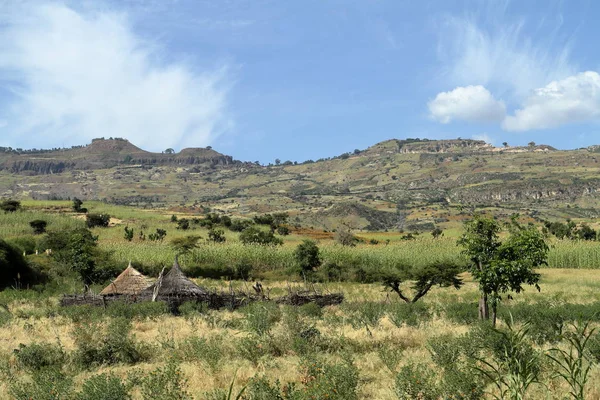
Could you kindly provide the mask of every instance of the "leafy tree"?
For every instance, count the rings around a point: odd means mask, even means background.
[[[504,142],[501,144],[505,147],[508,147],[508,142]]]
[[[190,236],[175,238],[171,240],[171,245],[178,255],[186,254],[198,247],[198,241],[202,238],[199,236],[195,236]]]
[[[240,241],[244,244],[276,245],[282,245],[283,241],[279,238],[275,237],[273,231],[264,231],[257,227],[253,226],[249,226],[241,232],[239,237]]]
[[[536,145],[537,144],[533,141],[532,141],[528,143],[528,146],[531,147],[535,147]]]
[[[99,227],[108,227],[110,220],[110,215],[106,214],[88,214],[86,217],[86,221],[88,228]]]
[[[275,159],[275,163],[276,165],[280,165],[281,164],[281,160],[279,159]]]
[[[166,154],[173,154],[175,152],[173,148],[168,148],[163,152]]]
[[[214,229],[210,229],[208,233],[208,240],[215,243],[223,243],[227,240],[224,234],[224,230]]]
[[[458,241],[459,245],[463,247],[463,253],[470,258],[469,271],[478,282],[481,295],[479,306],[479,319],[489,319],[488,299],[492,308],[492,324],[496,325],[497,308],[498,302],[502,300],[501,294],[512,292],[521,293],[524,284],[533,285],[539,290],[539,283],[540,276],[534,269],[547,264],[547,256],[549,249],[542,234],[533,225],[523,226],[518,223],[515,216],[508,225],[509,237],[502,243],[499,238],[499,234],[502,229],[499,223],[493,219],[478,215],[472,220],[465,222],[465,231]]]
[[[306,274],[310,274],[323,263],[320,256],[320,251],[318,247],[316,242],[311,240],[306,239],[301,243],[297,246],[294,252],[294,258],[297,264],[300,268],[302,272]]]
[[[381,272],[380,278],[385,289],[392,291],[398,295],[402,300],[408,303],[414,303],[427,294],[431,288],[435,286],[444,287],[453,287],[458,289],[462,286],[463,282],[458,276],[463,270],[462,266],[450,261],[437,261],[421,267],[413,267],[401,264]],[[412,282],[411,288],[414,293],[410,298],[401,287],[404,282]]]
[[[0,203],[0,210],[2,210],[6,213],[19,211],[21,208],[21,203],[20,201],[8,199],[9,200],[5,200]]]
[[[42,234],[46,232],[47,223],[45,220],[41,220],[37,219],[39,220],[34,220],[29,223],[35,234]]]
[[[134,232],[133,228],[129,228],[127,225],[124,229],[124,239],[131,242],[133,240]]]
[[[591,241],[596,240],[597,236],[597,234],[595,230],[588,225],[584,223],[582,223],[580,227],[574,232],[577,238],[581,240],[586,240]]]

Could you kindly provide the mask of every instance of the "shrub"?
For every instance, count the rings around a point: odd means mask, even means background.
[[[34,254],[38,247],[36,239],[32,236],[28,235],[29,236],[22,236],[12,239],[8,241],[11,245],[17,248],[21,253],[30,254]]]
[[[108,227],[110,220],[110,215],[106,214],[87,214],[86,219],[86,221],[88,228],[99,227]]]
[[[416,399],[427,400],[437,400],[440,394],[436,385],[435,372],[423,365],[416,365],[411,363],[402,367],[395,380],[395,392],[399,399],[404,400],[412,400]]]
[[[32,375],[32,382],[26,382],[14,381],[10,383],[9,391],[15,400],[65,400],[72,389],[73,383],[71,379],[58,369],[50,368],[40,370],[40,371]]]
[[[191,400],[194,398],[186,391],[187,380],[184,378],[178,365],[171,361],[163,367],[160,367],[143,376],[139,380],[140,391],[144,399],[179,400]]]
[[[274,325],[281,319],[281,311],[278,305],[268,302],[255,302],[239,310],[246,315],[245,323],[246,330],[257,335],[261,336],[269,334]]]
[[[240,241],[244,244],[274,245],[281,245],[284,243],[281,239],[274,236],[273,232],[261,230],[260,228],[252,226],[245,228],[241,233],[239,237]]]
[[[184,218],[177,220],[177,229],[182,230],[188,230],[190,226],[189,220],[185,218]]]
[[[298,266],[302,272],[310,274],[317,268],[321,265],[321,261],[320,252],[316,242],[309,240],[303,240],[296,248],[294,252],[294,258]]]
[[[111,373],[102,373],[89,378],[83,383],[81,391],[75,396],[75,400],[129,400],[132,398],[130,394],[127,385],[118,377]]]
[[[130,337],[131,325],[131,321],[124,318],[113,318],[104,330],[100,327],[98,323],[81,323],[76,326],[72,333],[75,342],[76,350],[74,354],[74,362],[84,368],[89,368],[95,365],[120,363],[133,364],[139,362],[145,358],[141,347]]]
[[[216,229],[210,229],[208,233],[208,239],[210,242],[219,243],[224,243],[226,240],[224,233],[226,233],[222,230]]]
[[[21,208],[21,203],[20,201],[12,200],[8,199],[10,200],[5,200],[1,202],[0,203],[0,210],[4,211],[6,213],[19,211]]]
[[[405,324],[408,326],[417,326],[422,322],[429,320],[431,317],[431,312],[428,305],[421,303],[398,303],[392,303],[387,309],[387,315],[394,324],[395,326],[400,327]]]
[[[42,277],[34,270],[29,266],[23,256],[20,250],[1,239],[0,240],[0,289],[11,286],[20,287],[40,281]]]
[[[359,380],[359,375],[358,370],[351,360],[347,358],[338,363],[334,364],[327,363],[318,359],[308,358],[303,361],[302,366],[304,373],[302,380],[304,386],[302,393],[301,399],[324,399],[326,398],[334,400],[353,400],[358,399],[357,389]]]
[[[208,339],[195,336],[193,336],[186,339],[182,345],[180,350],[185,361],[194,361],[198,360],[203,362],[211,371],[213,373],[220,370],[221,366],[221,362],[224,356],[223,346],[224,344],[222,338],[214,336]]]
[[[34,220],[29,222],[29,224],[34,231],[34,234],[42,234],[46,232],[47,222],[48,221],[41,220],[37,219],[39,220]]]
[[[52,367],[61,368],[65,361],[66,355],[61,346],[44,343],[34,343],[27,345],[20,343],[18,349],[13,350],[19,365],[23,368],[31,370],[40,370],[44,368]]]

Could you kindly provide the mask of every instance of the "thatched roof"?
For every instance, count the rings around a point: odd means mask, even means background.
[[[154,293],[157,297],[166,296],[203,296],[208,294],[207,290],[200,287],[185,276],[179,265],[177,258],[176,257],[173,267],[165,275],[161,277],[150,287],[145,290],[146,293]]]
[[[129,263],[128,267],[112,282],[99,293],[102,295],[135,295],[152,285],[152,280],[139,272]]]

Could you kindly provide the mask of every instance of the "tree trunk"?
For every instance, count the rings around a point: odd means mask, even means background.
[[[481,320],[485,320],[489,319],[489,311],[487,294],[483,293],[479,301],[479,319]]]
[[[497,301],[494,301],[492,305],[492,325],[495,329],[496,326],[497,316]]]

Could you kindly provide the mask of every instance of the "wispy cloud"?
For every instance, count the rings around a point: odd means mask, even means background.
[[[428,106],[431,118],[445,124],[455,120],[461,120],[473,122],[499,122],[504,118],[506,111],[504,103],[495,99],[487,89],[480,85],[476,86],[458,87],[451,91],[439,93],[436,98],[428,103]]]
[[[168,147],[187,146],[203,146],[212,142],[230,123],[227,110],[227,97],[230,80],[225,66],[209,71],[198,71],[182,62],[166,62],[159,47],[136,35],[128,21],[127,15],[109,10],[81,12],[61,4],[29,5],[26,10],[14,9],[9,13],[3,12],[0,34],[0,77],[3,87],[10,90],[10,95],[1,98],[4,111],[0,115],[7,124],[0,132],[14,143],[38,146],[60,143],[72,144],[85,142],[95,137],[121,136],[147,148],[158,150]]]
[[[503,93],[521,98],[527,96],[532,89],[540,87],[553,80],[562,79],[575,73],[577,69],[570,59],[571,44],[567,36],[559,35],[563,19],[557,18],[552,24],[546,21],[534,28],[523,18],[514,18],[506,16],[506,4],[489,2],[500,5],[496,7],[490,6],[484,13],[461,16],[446,16],[441,24],[438,54],[442,63],[443,79],[450,85],[483,85],[489,88],[499,88]]]

